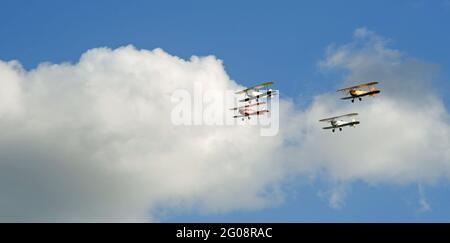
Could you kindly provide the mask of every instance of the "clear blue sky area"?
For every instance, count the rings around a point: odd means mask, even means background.
[[[147,49],[161,48],[173,55],[188,58],[192,55],[214,55],[223,60],[227,71],[231,78],[246,86],[262,81],[275,80],[283,94],[294,98],[300,104],[309,102],[314,95],[330,90],[327,86],[343,78],[339,75],[327,75],[318,71],[317,62],[324,57],[325,49],[330,43],[343,44],[352,41],[352,33],[356,28],[365,27],[392,40],[390,46],[419,59],[440,65],[440,76],[435,84],[444,88],[449,88],[448,82],[450,66],[450,0],[383,0],[363,1],[357,0],[329,1],[260,1],[252,0],[202,1],[198,0],[184,1],[129,1],[107,0],[88,1],[50,0],[1,0],[0,5],[0,60],[19,60],[28,70],[43,62],[76,62],[82,53],[91,48],[106,46],[112,48],[128,44]],[[372,186],[362,183],[352,184],[343,209],[332,209],[327,200],[317,195],[318,190],[326,190],[326,182],[318,182],[312,185],[300,181],[286,185],[286,201],[277,206],[260,210],[208,215],[199,215],[195,213],[169,213],[162,215],[164,221],[179,222],[229,221],[234,222],[274,221],[279,222],[327,221],[352,222],[381,221],[450,221],[450,191],[448,181],[424,188],[431,209],[426,212],[419,212],[418,185],[400,186]],[[445,97],[447,108],[450,100]]]

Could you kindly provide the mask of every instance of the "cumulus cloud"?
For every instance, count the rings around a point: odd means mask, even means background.
[[[374,81],[380,81],[379,87],[382,91],[380,95],[374,98],[368,97],[361,102],[355,101],[355,104],[339,100],[339,94],[331,93],[318,95],[307,110],[299,113],[288,122],[299,125],[291,126],[286,132],[288,137],[293,141],[288,149],[292,157],[299,158],[291,164],[299,171],[323,171],[337,182],[348,182],[360,180],[373,184],[435,183],[438,179],[450,177],[450,131],[449,114],[442,100],[436,93],[431,84],[437,70],[436,66],[410,57],[399,51],[388,47],[389,41],[369,30],[362,28],[355,31],[353,42],[340,46],[333,45],[327,48],[326,56],[318,65],[323,70],[345,70],[347,73],[344,81],[335,87]],[[358,128],[346,128],[343,133],[331,134],[321,130],[317,120],[324,117],[349,113],[358,111],[361,124]]]
[[[200,208],[202,212],[222,212],[235,209],[263,207],[274,202],[272,198],[279,198],[275,183],[282,173],[276,167],[277,160],[271,156],[281,141],[277,139],[260,137],[255,127],[224,126],[173,126],[170,120],[170,113],[173,106],[170,94],[177,89],[192,91],[194,82],[200,83],[204,89],[233,90],[239,87],[225,72],[221,61],[213,57],[193,57],[187,61],[170,55],[159,49],[148,51],[128,46],[114,50],[103,48],[94,49],[84,53],[78,63],[43,64],[30,71],[26,71],[16,62],[0,62],[0,75],[2,82],[0,109],[2,135],[0,139],[0,218],[4,221],[137,221],[155,220],[152,210],[162,205],[181,210]]]
[[[292,175],[309,177],[324,176],[335,182],[335,187],[319,195],[329,197],[331,207],[342,207],[352,181],[358,180],[373,184],[433,183],[450,175],[450,136],[449,115],[444,103],[430,86],[438,67],[410,57],[388,46],[389,41],[366,29],[357,29],[352,43],[340,46],[330,46],[319,66],[322,70],[344,69],[349,73],[338,86],[369,81],[380,81],[381,96],[353,104],[339,100],[335,92],[318,95],[307,109],[299,110],[287,99],[280,99],[280,133],[273,137],[261,137],[257,126],[174,126],[170,120],[173,104],[170,93],[180,89],[192,92],[197,82],[206,90],[237,90],[240,86],[227,75],[221,61],[212,56],[202,57],[193,56],[190,60],[184,60],[158,49],[152,51],[142,50],[129,46],[116,49],[99,48],[86,51],[77,63],[43,64],[30,71],[24,70],[17,61],[8,62],[0,61],[0,128],[3,132],[0,138],[0,220],[5,221],[135,221],[159,220],[155,216],[161,208],[184,212],[217,213],[240,209],[257,209],[279,203],[284,196],[279,186],[283,179]],[[321,129],[318,119],[348,112],[360,112],[361,126],[336,134],[331,134]]]

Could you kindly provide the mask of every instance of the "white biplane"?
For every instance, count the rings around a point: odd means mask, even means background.
[[[323,129],[332,129],[332,132],[335,132],[335,129],[340,129],[338,130],[342,131],[342,127],[349,126],[353,127],[358,124],[360,124],[361,123],[354,118],[350,121],[345,121],[338,118],[348,117],[352,117],[356,116],[359,114],[357,113],[351,113],[349,114],[344,115],[318,120],[321,122],[330,122],[331,124],[331,126],[327,127],[323,127]]]
[[[233,116],[233,118],[242,118],[243,122],[245,119],[246,116],[249,120],[252,116],[256,115],[256,116],[264,114],[269,112],[269,110],[258,110],[258,108],[260,105],[267,104],[264,102],[260,102],[243,106],[229,109],[237,111],[236,110],[241,114]]]
[[[371,87],[379,83],[377,82],[372,82],[364,84],[337,90],[337,92],[344,92],[349,94],[351,96],[340,98],[344,100],[349,99],[351,98],[352,104],[357,97],[361,102],[363,96],[374,96],[379,93],[381,91],[373,87]],[[368,87],[368,90],[366,90],[360,89],[363,87]]]
[[[265,87],[269,86],[273,84],[273,82],[268,82],[253,87],[247,88],[243,90],[237,92],[234,94],[246,94],[246,98],[239,101],[242,102],[247,102],[251,103],[252,100],[256,100],[256,102],[258,102],[260,98],[264,98],[265,97],[269,98],[275,95],[276,95],[276,91],[274,91],[271,89],[264,93],[257,90],[259,90]]]

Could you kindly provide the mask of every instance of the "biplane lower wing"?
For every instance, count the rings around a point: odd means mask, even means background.
[[[259,106],[267,103],[265,102],[258,102],[258,103],[247,105],[239,107],[231,108],[229,109],[232,110],[238,110],[243,108],[247,108],[257,106]]]
[[[253,113],[248,113],[244,115],[236,115],[232,117],[234,118],[239,118],[251,116],[257,115],[261,115],[265,113],[267,113],[270,111],[268,110],[259,110],[261,111],[251,112]]]
[[[340,125],[335,126],[323,127],[323,129],[332,129],[339,128],[347,126],[352,126],[360,124],[360,122],[358,121],[353,121],[355,122],[351,122]]]
[[[240,102],[247,102],[249,101],[258,99],[266,97],[270,97],[276,95],[276,91],[269,91],[265,93],[263,93],[263,94],[251,97],[250,97],[240,100]]]
[[[373,95],[378,94],[382,91],[378,90],[372,90],[374,91],[370,91],[362,95],[361,94],[361,98],[363,96]]]

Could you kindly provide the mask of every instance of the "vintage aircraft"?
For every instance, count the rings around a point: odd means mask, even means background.
[[[340,98],[344,100],[349,99],[351,98],[352,104],[357,97],[361,102],[363,96],[376,96],[374,95],[380,93],[380,91],[373,87],[371,87],[379,83],[377,82],[372,82],[368,83],[351,87],[338,90],[336,91],[339,92],[344,92],[349,94],[351,96]],[[361,88],[363,87],[367,87],[370,89],[366,90],[362,90]]]
[[[251,118],[250,116],[256,115],[260,115],[269,112],[269,110],[258,110],[258,108],[255,109],[254,107],[257,107],[261,105],[266,104],[265,102],[258,102],[258,103],[246,105],[244,106],[233,108],[229,109],[232,110],[239,110],[237,111],[241,114],[233,116],[233,118],[242,118],[243,122],[245,119],[246,116],[249,120]]]
[[[327,127],[323,127],[323,129],[332,129],[332,133],[336,131],[334,130],[338,128],[341,132],[342,131],[342,127],[349,126],[353,127],[358,124],[360,124],[360,122],[353,118],[351,121],[345,121],[338,118],[349,117],[353,117],[358,115],[358,113],[351,113],[345,115],[333,117],[325,119],[319,120],[321,122],[330,122],[331,124],[331,126]]]
[[[236,92],[236,94],[243,94],[245,93],[247,97],[244,99],[240,100],[240,102],[247,102],[251,103],[252,100],[256,100],[257,103],[259,100],[259,98],[267,97],[269,98],[275,95],[276,95],[276,91],[274,91],[271,89],[264,93],[263,92],[259,92],[258,90],[271,85],[274,83],[272,82],[268,82],[266,83],[265,83],[252,87]]]

